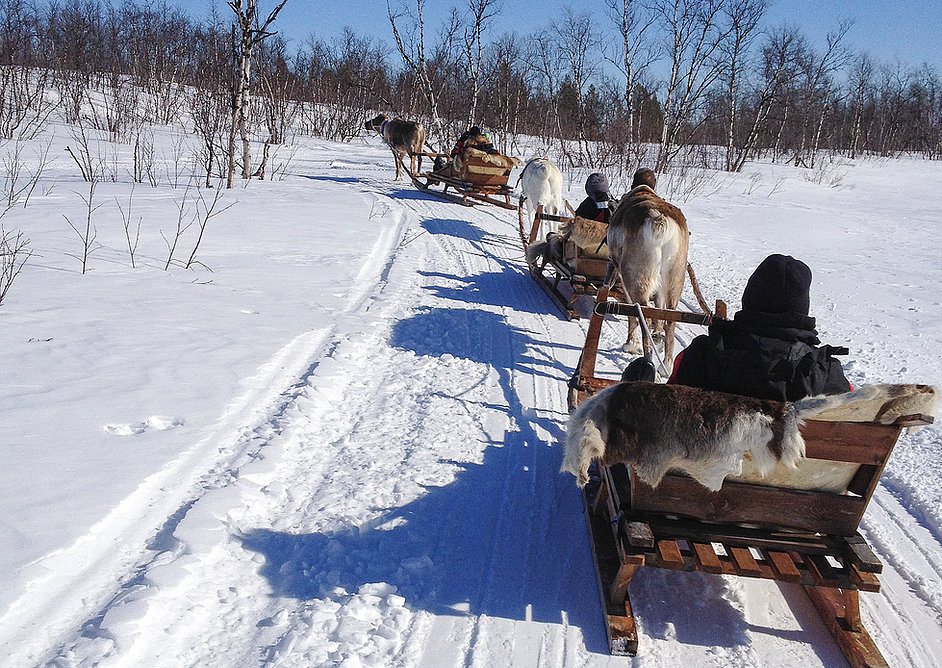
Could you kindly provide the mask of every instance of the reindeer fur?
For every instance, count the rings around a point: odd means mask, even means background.
[[[535,218],[538,206],[543,206],[543,213],[553,215],[560,215],[563,211],[562,184],[562,175],[558,167],[546,158],[539,157],[528,160],[520,175],[521,193],[519,206],[526,204],[528,215],[528,220],[532,222]],[[557,232],[557,226],[554,221],[546,221],[548,232]]]
[[[681,469],[712,491],[719,490],[726,475],[739,475],[742,471],[744,452],[750,452],[753,469],[762,477],[780,465],[793,470],[804,456],[805,445],[799,430],[802,421],[830,415],[833,420],[861,414],[861,406],[868,406],[865,412],[885,420],[901,406],[931,415],[937,405],[937,391],[929,386],[897,385],[876,385],[844,394],[810,397],[793,403],[764,400],[682,386],[635,382],[612,385],[583,403],[571,416],[567,428],[565,455],[561,470],[574,474],[580,487],[588,483],[588,469],[593,460],[609,465],[621,462],[629,464],[641,480],[654,487],[670,469]]]
[[[608,228],[607,237],[609,253],[628,299],[633,302],[674,310],[680,299],[685,280],[689,237],[686,219],[679,209],[659,197],[649,185],[638,185],[622,198]],[[663,324],[665,364],[669,367],[673,358],[674,322]],[[643,351],[634,338],[638,323],[631,318],[625,349],[636,354]],[[643,350],[646,355],[651,351]]]
[[[366,122],[365,126],[367,130],[373,130],[379,133],[390,148],[393,154],[396,170],[395,180],[401,180],[402,159],[408,156],[410,160],[410,169],[412,174],[416,174],[421,171],[422,157],[426,136],[424,128],[421,123],[406,120],[400,117],[388,119],[385,115],[381,114]],[[419,161],[416,167],[416,157]]]
[[[570,222],[563,223],[558,230],[561,235],[568,235],[568,239],[581,249],[587,253],[608,259],[609,255],[606,239],[608,225],[603,222],[575,216]]]

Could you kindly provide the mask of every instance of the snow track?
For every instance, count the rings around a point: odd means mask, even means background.
[[[304,333],[279,350],[243,386],[213,430],[145,484],[75,545],[42,561],[45,571],[0,622],[6,665],[103,666],[400,666],[404,667],[577,666],[628,665],[627,660],[608,657],[580,496],[571,478],[557,473],[566,414],[566,386],[584,342],[586,323],[567,323],[525,270],[514,214],[494,207],[467,208],[439,201],[389,181],[377,148],[368,162],[330,160],[324,167],[356,183],[381,228],[329,328]],[[634,666],[840,666],[843,659],[798,588],[762,581],[641,569],[631,589],[644,640]],[[886,563],[883,594],[861,596],[864,620],[892,665],[936,666],[942,657],[942,560],[938,534],[913,519],[888,489],[880,488],[866,517],[865,533]],[[600,367],[616,371],[626,360],[616,352],[625,330],[605,328]],[[700,332],[682,327],[678,347]]]

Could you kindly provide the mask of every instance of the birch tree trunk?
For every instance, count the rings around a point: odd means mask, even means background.
[[[247,112],[250,89],[251,64],[254,47],[266,38],[274,34],[267,30],[288,0],[283,0],[275,7],[264,22],[259,24],[257,9],[257,0],[230,0],[227,4],[235,12],[239,34],[239,43],[237,69],[232,92],[232,113],[228,152],[227,188],[232,189],[234,180],[236,164],[236,137],[242,138],[242,179],[251,179],[251,158],[249,138],[247,128]]]

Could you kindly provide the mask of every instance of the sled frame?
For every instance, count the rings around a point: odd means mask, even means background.
[[[847,495],[726,482],[720,492],[712,493],[688,476],[670,473],[655,490],[642,483],[626,465],[599,467],[599,477],[586,486],[583,496],[610,651],[614,654],[635,655],[640,641],[627,589],[638,568],[649,567],[776,580],[801,585],[852,668],[888,666],[860,619],[859,592],[879,592],[882,564],[856,528],[903,427],[930,424],[932,417],[914,415],[902,417],[895,424],[808,421],[802,428],[808,457],[861,463]],[[860,511],[848,515],[846,502],[852,502]],[[807,507],[819,509],[811,519],[804,514]],[[818,522],[819,531],[809,527]]]
[[[485,203],[512,210],[518,208],[511,203],[510,197],[513,193],[513,188],[507,185],[511,169],[500,169],[490,165],[479,167],[488,171],[477,180],[467,180],[433,171],[415,174],[403,166],[415,187],[420,191],[442,199],[466,206],[473,206],[479,203]],[[431,153],[423,153],[410,154],[433,158],[450,158],[449,154]]]
[[[563,241],[564,247],[564,257],[562,261],[544,256],[535,264],[529,266],[531,276],[556,305],[567,320],[577,320],[581,317],[575,306],[580,296],[595,296],[604,284],[608,274],[608,260],[589,254],[568,239]],[[522,200],[518,207],[519,234],[525,250],[537,240],[541,221],[571,222],[573,217],[544,214],[542,205],[538,206],[529,230],[527,232],[523,214],[523,205]],[[567,283],[571,289],[571,296],[566,296],[560,289],[560,283]],[[613,291],[620,295],[620,291]]]
[[[617,301],[609,301],[610,288],[603,284],[597,291],[595,304],[587,330],[586,340],[575,371],[569,382],[568,405],[570,412],[587,399],[617,381],[596,377],[596,364],[602,325],[607,315],[622,315],[637,318],[639,311],[644,317],[641,322],[643,336],[649,336],[643,319],[671,321],[704,326],[708,326],[714,318],[725,318],[727,310],[724,302],[717,299],[713,313],[700,313],[643,306]]]
[[[903,428],[931,424],[933,417],[917,414],[900,417],[893,423],[807,421],[801,428],[808,458],[852,463],[859,465],[844,494],[782,487],[727,480],[719,491],[712,492],[682,473],[668,473],[655,489],[638,480],[628,465],[598,466],[582,493],[610,653],[632,656],[638,651],[639,635],[628,591],[633,575],[643,567],[769,579],[801,585],[852,668],[888,666],[862,622],[859,607],[859,592],[879,592],[882,564],[857,529]],[[594,376],[600,328],[606,313],[630,314],[632,306],[610,301],[602,288],[589,326],[585,348],[570,386],[570,410],[617,380]],[[717,316],[725,316],[725,304],[717,302]],[[706,314],[699,324],[710,324]]]

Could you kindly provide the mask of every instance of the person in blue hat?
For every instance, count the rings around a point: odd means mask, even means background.
[[[615,207],[615,201],[610,197],[609,186],[606,176],[598,171],[588,176],[585,186],[587,196],[577,208],[575,212],[576,216],[608,224]]]

